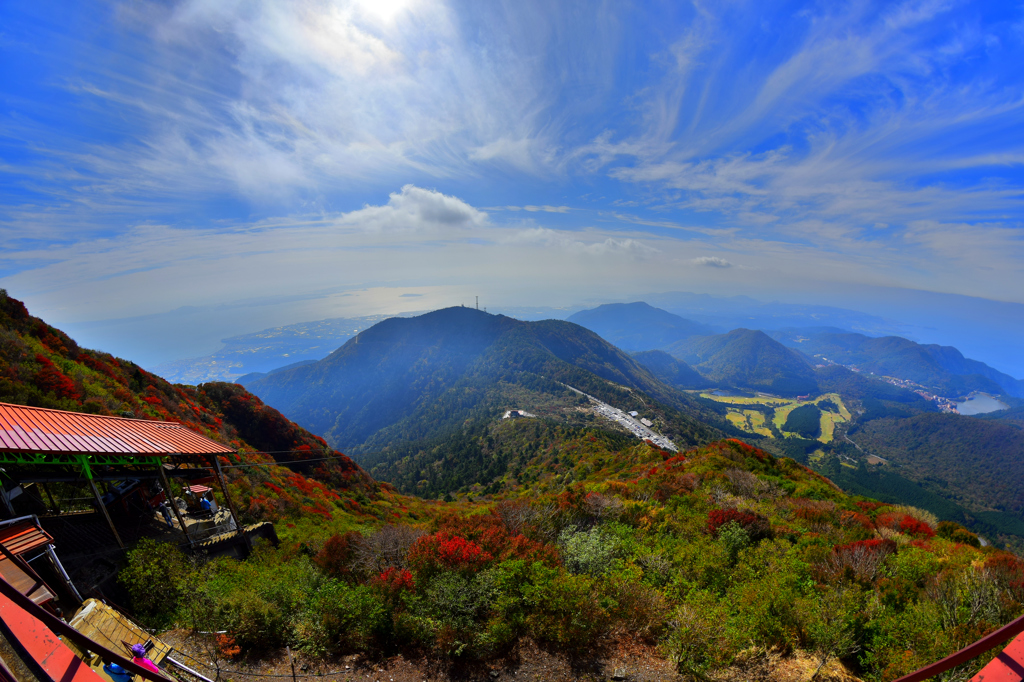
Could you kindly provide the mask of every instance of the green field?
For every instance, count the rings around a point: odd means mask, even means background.
[[[746,410],[730,409],[726,416],[729,421],[736,427],[748,432],[761,434],[768,437],[772,437],[772,432],[765,424],[765,417],[763,413],[755,410]]]
[[[765,423],[765,415],[758,410],[744,409],[740,406],[759,405],[774,407],[772,421],[776,429],[786,437],[797,436],[783,430],[790,412],[801,405],[818,403],[825,400],[831,400],[839,409],[839,413],[821,411],[821,435],[818,439],[825,444],[833,440],[836,425],[850,421],[851,416],[849,411],[838,394],[830,393],[817,396],[813,400],[801,401],[769,396],[744,397],[734,396],[716,396],[709,392],[701,392],[701,397],[728,405],[727,419],[731,424],[744,431],[772,437],[772,432]]]

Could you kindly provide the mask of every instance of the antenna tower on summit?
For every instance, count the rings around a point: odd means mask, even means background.
[[[476,310],[479,310],[479,296],[476,296]]]

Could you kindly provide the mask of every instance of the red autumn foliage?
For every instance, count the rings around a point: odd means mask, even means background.
[[[736,509],[714,509],[709,512],[707,521],[706,532],[717,537],[718,532],[721,527],[731,522],[736,522],[747,532],[753,541],[771,536],[771,529],[769,521],[761,515],[749,512],[743,512]]]
[[[488,564],[494,557],[482,549],[479,545],[460,536],[453,536],[444,531],[440,531],[435,534],[421,537],[415,543],[409,552],[408,561],[417,571],[429,573],[444,570],[476,571]]]
[[[37,386],[44,392],[53,392],[58,398],[69,398],[73,400],[79,400],[80,396],[73,381],[59,370],[47,357],[41,354],[37,354],[35,359],[43,366],[36,373],[34,379]]]
[[[840,524],[845,527],[850,528],[855,527],[859,527],[870,530],[875,526],[869,517],[864,514],[847,510],[840,513]]]
[[[693,492],[696,488],[698,483],[697,478],[694,474],[687,473],[663,477],[658,481],[654,493],[655,497],[659,502],[663,502],[674,496],[686,494]]]
[[[236,642],[235,638],[227,634],[217,634],[216,640],[217,642],[217,648],[221,656],[230,660],[233,659],[241,653],[241,648]]]
[[[878,502],[873,502],[862,501],[854,503],[865,513],[869,513],[875,511],[881,507],[886,505],[884,503]]]
[[[1014,555],[1007,552],[1000,552],[990,556],[985,563],[985,569],[994,577],[998,584],[1014,593],[1018,600],[1024,599],[1024,561]]]
[[[876,522],[879,527],[884,527],[896,530],[907,535],[928,538],[934,537],[935,533],[931,526],[924,522],[909,515],[889,512],[879,515]]]
[[[510,559],[521,559],[528,562],[538,561],[554,566],[560,562],[557,548],[553,545],[532,540],[517,530],[511,533],[495,510],[491,514],[466,517],[448,516],[440,520],[439,529],[453,536],[460,536],[479,544],[483,550],[499,561]]]
[[[394,567],[390,567],[379,575],[372,579],[371,586],[383,591],[388,598],[395,599],[402,591],[415,592],[415,582],[410,570]]]

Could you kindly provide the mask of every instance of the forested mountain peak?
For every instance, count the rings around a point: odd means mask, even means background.
[[[765,390],[784,395],[791,395],[814,392],[817,388],[812,365],[805,356],[784,346],[761,331],[740,328],[721,335],[693,337],[669,346],[666,350],[674,356],[691,365],[705,377],[724,384]]]

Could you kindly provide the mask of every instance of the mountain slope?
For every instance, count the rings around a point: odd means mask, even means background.
[[[936,390],[950,397],[977,391],[1006,394],[1019,397],[1024,395],[1024,383],[977,361],[965,358],[956,348],[932,344],[924,345],[896,336],[874,338],[854,333],[834,333],[808,334],[797,339],[791,334],[779,332],[774,334],[781,342],[810,356],[820,357],[836,363],[857,367],[863,371],[908,380]]]
[[[312,512],[324,519],[352,515],[351,500],[378,498],[382,488],[348,457],[328,447],[324,440],[290,421],[236,384],[210,383],[196,387],[171,384],[131,362],[97,351],[84,349],[63,332],[30,315],[23,303],[0,290],[0,401],[70,411],[176,421],[201,434],[238,450],[225,472],[244,522],[300,516]],[[289,492],[292,487],[305,491],[300,496]],[[270,465],[253,468],[258,462]]]
[[[249,384],[249,389],[309,429],[323,434],[328,441],[353,453],[393,448],[402,443],[451,447],[460,432],[498,418],[507,409],[523,409],[547,418],[584,423],[587,401],[565,387],[569,385],[622,408],[650,410],[666,435],[682,445],[705,442],[721,433],[681,411],[715,420],[716,416],[658,380],[640,364],[590,331],[565,321],[523,322],[466,308],[448,308],[417,317],[387,320],[365,331],[320,362],[266,376]]]
[[[1024,518],[1024,431],[1013,425],[993,420],[984,420],[952,414],[917,414],[905,419],[886,418],[873,420],[858,426],[851,436],[860,446],[889,460],[903,475],[920,482],[923,486],[976,512],[1005,511],[1020,519]]]
[[[691,367],[685,363],[660,350],[652,350],[635,353],[633,357],[648,369],[657,378],[668,385],[681,389],[697,389],[711,387],[714,382],[710,382]]]
[[[710,326],[689,320],[641,302],[624,304],[606,304],[590,310],[581,311],[569,317],[568,321],[589,329],[614,345],[626,351],[643,351],[661,348],[690,337],[714,334],[716,330]]]
[[[725,334],[712,336],[694,337],[669,345],[665,350],[675,357],[689,364],[704,376],[716,382],[737,387],[759,389],[783,395],[793,395],[816,392],[817,386],[813,368],[805,356],[784,346],[760,331],[745,329],[737,329]]]

